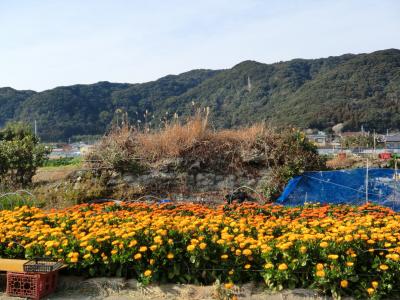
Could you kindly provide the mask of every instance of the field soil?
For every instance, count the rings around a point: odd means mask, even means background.
[[[95,299],[118,300],[126,300],[130,299],[141,300],[184,300],[188,299],[195,300],[200,300],[224,299],[222,295],[218,293],[218,289],[217,285],[205,286],[178,284],[151,285],[144,287],[140,286],[136,280],[126,280],[118,278],[102,278],[84,279],[79,277],[65,276],[60,278],[57,292],[42,299],[66,300],[68,299],[75,300],[81,299],[84,300]],[[274,293],[266,292],[263,288],[250,283],[238,287],[234,287],[231,291],[231,295],[236,295],[238,299],[259,300],[263,299],[274,300],[329,300],[332,298],[322,296],[313,291],[300,289],[290,290]],[[22,298],[9,297],[4,293],[0,293],[0,300],[13,300]]]

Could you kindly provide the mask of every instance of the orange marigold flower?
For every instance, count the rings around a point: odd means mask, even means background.
[[[342,288],[347,288],[348,286],[348,281],[346,280],[341,280],[340,285]]]
[[[203,242],[199,244],[199,248],[202,250],[204,250],[207,246],[207,244]]]
[[[288,268],[287,264],[283,263],[278,266],[278,270],[283,271],[288,269]]]
[[[227,283],[224,284],[224,285],[226,289],[230,289],[235,285],[231,282]]]

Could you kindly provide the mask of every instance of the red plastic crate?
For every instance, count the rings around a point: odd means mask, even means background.
[[[380,159],[389,160],[391,157],[392,156],[391,153],[389,153],[383,152],[385,153],[380,153],[379,156]]]
[[[45,273],[23,273],[7,272],[7,294],[10,296],[22,297],[34,299],[38,299],[54,292],[56,288],[58,276],[58,270],[53,272]]]

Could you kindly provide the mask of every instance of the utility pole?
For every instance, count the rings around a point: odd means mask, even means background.
[[[397,183],[398,179],[397,168],[397,156],[395,159],[395,164],[394,181],[394,189],[393,193],[394,197],[394,204],[397,203]]]
[[[365,194],[366,205],[368,202],[368,180],[369,166],[369,162],[367,157],[366,166],[366,171],[365,186],[365,193],[366,195]]]
[[[376,135],[375,130],[374,128],[373,137],[373,151],[375,154],[376,150]]]
[[[36,138],[37,136],[37,122],[38,121],[34,120],[34,134]]]

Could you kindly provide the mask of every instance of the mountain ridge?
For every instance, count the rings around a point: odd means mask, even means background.
[[[0,126],[11,120],[38,121],[39,135],[46,141],[65,140],[74,135],[101,134],[105,132],[115,117],[115,111],[119,109],[128,113],[130,122],[140,124],[147,123],[157,127],[167,118],[171,118],[176,113],[180,116],[187,116],[193,113],[193,101],[197,107],[210,107],[212,124],[219,129],[246,125],[256,122],[265,121],[274,126],[294,126],[302,128],[328,129],[338,123],[344,123],[345,129],[356,130],[362,125],[368,129],[380,131],[400,129],[399,101],[400,97],[400,49],[387,49],[364,54],[346,54],[314,59],[294,59],[289,61],[266,64],[251,60],[242,61],[229,69],[218,70],[196,69],[176,75],[168,75],[149,82],[132,84],[103,81],[92,84],[80,84],[58,87],[40,92],[28,90],[18,90],[8,87],[0,88]]]

